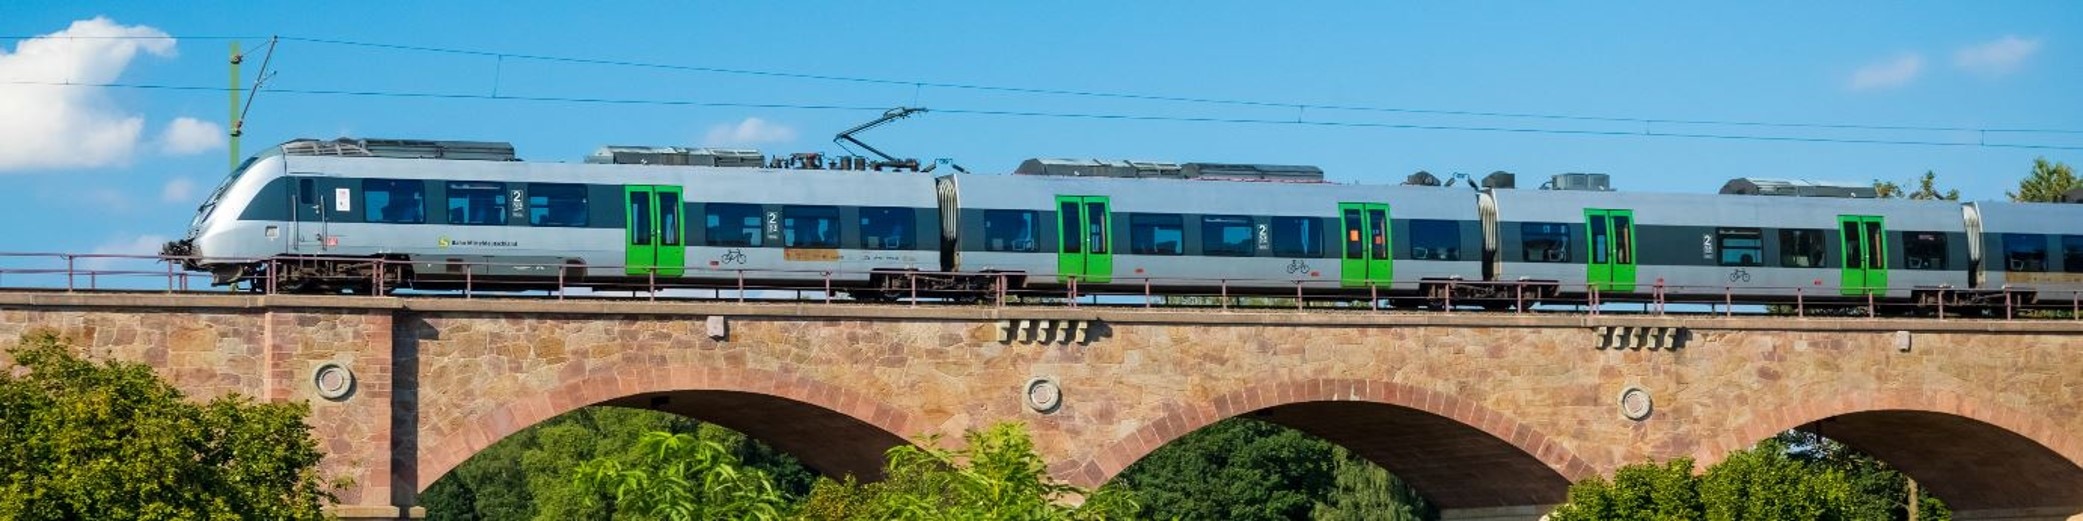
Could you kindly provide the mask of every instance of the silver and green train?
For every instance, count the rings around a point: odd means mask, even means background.
[[[2073,301],[2083,288],[2083,205],[1882,200],[1869,198],[1629,193],[1598,189],[1533,189],[1327,184],[1315,168],[1271,165],[1030,160],[1009,176],[872,170],[870,162],[803,155],[773,159],[748,150],[607,147],[581,163],[519,161],[504,143],[373,140],[291,141],[245,161],[203,203],[184,238],[164,247],[189,269],[211,273],[216,284],[315,292],[480,288],[778,287],[843,292],[865,299],[986,295],[996,291],[1111,293],[1347,296],[1409,302],[1503,307],[1548,301],[1717,299],[1741,303],[1826,302],[1966,306]]]

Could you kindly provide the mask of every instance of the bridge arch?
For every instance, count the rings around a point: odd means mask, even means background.
[[[1082,486],[1096,486],[1109,480],[1156,449],[1191,432],[1229,417],[1246,416],[1295,428],[1335,443],[1390,470],[1442,509],[1479,508],[1556,504],[1563,501],[1569,484],[1579,478],[1596,474],[1596,470],[1549,436],[1498,411],[1450,393],[1393,382],[1358,379],[1318,378],[1251,385],[1221,394],[1206,403],[1189,406],[1173,404],[1165,414],[1110,443],[1067,474],[1070,480]]]
[[[1945,391],[1894,390],[1857,394],[1764,411],[1755,420],[1701,446],[1694,457],[1706,466],[1726,459],[1731,452],[1750,447],[1758,441],[1792,429],[1809,430],[1872,455],[1913,478],[1956,511],[2017,512],[2054,509],[2083,514],[2083,490],[2073,486],[2083,482],[2083,438],[2059,428],[2045,418],[1972,396]]]
[[[793,456],[811,468],[828,475],[879,476],[885,450],[904,443],[925,426],[913,414],[866,394],[785,371],[709,366],[631,368],[627,363],[613,371],[562,382],[543,392],[493,407],[468,417],[448,429],[422,429],[416,483],[420,492],[469,458],[517,431],[587,405],[603,405],[653,409],[676,413],[737,430]]]

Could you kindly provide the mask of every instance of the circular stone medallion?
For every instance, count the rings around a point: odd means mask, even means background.
[[[342,400],[353,391],[355,384],[355,378],[352,372],[345,366],[337,362],[326,362],[318,367],[313,374],[313,384],[320,396],[329,400]]]
[[[1653,402],[1649,393],[1642,388],[1630,386],[1621,392],[1619,398],[1619,405],[1622,415],[1628,419],[1638,421],[1645,420],[1653,411]]]
[[[1061,389],[1051,378],[1037,377],[1030,380],[1025,387],[1024,394],[1026,404],[1034,411],[1046,414],[1055,411],[1061,404]]]

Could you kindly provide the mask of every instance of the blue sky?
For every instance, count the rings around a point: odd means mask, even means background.
[[[1394,183],[1411,172],[1516,172],[1527,188],[1558,172],[1608,172],[1622,191],[1712,192],[1733,176],[1907,180],[1930,168],[1971,199],[2000,199],[2039,155],[2076,164],[2083,156],[2083,133],[1996,133],[1703,125],[1250,106],[1014,93],[909,84],[955,84],[1340,106],[1649,119],[2083,131],[2083,39],[2072,36],[2083,2],[1766,2],[1440,2],[1428,3],[1104,2],[644,3],[429,2],[340,5],[16,1],[0,2],[0,95],[0,220],[0,251],[150,252],[160,240],[179,235],[200,199],[226,172],[227,96],[222,91],[38,86],[20,82],[113,83],[209,87],[226,85],[227,36],[240,36],[251,51],[269,35],[292,37],[276,50],[271,89],[875,107],[919,105],[937,109],[1525,129],[1520,132],[1053,118],[935,112],[873,131],[866,140],[897,155],[954,159],[977,172],[1006,172],[1028,156],[1318,164],[1341,182]],[[829,136],[876,115],[875,111],[325,95],[263,90],[247,122],[246,151],[298,137],[388,137],[511,141],[530,160],[575,161],[602,144],[754,146],[770,153],[837,150]],[[312,39],[885,80],[871,83],[556,62],[321,43]],[[2056,149],[1560,134],[1556,130],[1704,134],[1859,140],[2053,145]],[[168,40],[48,40],[33,57],[19,37],[60,34],[169,35]]]

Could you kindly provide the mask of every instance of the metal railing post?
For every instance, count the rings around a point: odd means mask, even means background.
[[[64,257],[66,261],[67,268],[66,272],[67,276],[67,292],[69,293],[75,290],[74,274],[75,270],[75,256],[67,253]]]
[[[266,282],[265,294],[274,294],[278,292],[279,269],[279,262],[275,259],[269,259],[266,263],[268,274]]]
[[[1227,279],[1219,279],[1220,293],[1220,301],[1222,311],[1229,311],[1229,299],[1227,289]]]
[[[1369,281],[1370,297],[1370,305],[1372,311],[1380,311],[1380,299],[1378,293],[1378,286],[1373,281]]]
[[[1590,315],[1595,316],[1599,314],[1599,291],[1596,283],[1591,283],[1587,285],[1588,296],[1587,297],[1588,311]]]
[[[570,267],[568,264],[558,270],[558,280],[556,292],[556,296],[557,300],[564,300],[565,296],[565,289],[567,282],[567,273]]]
[[[832,279],[831,281],[832,271],[823,271],[824,293],[824,303],[829,304],[833,301]]]
[[[1936,305],[1937,311],[1937,315],[1936,319],[1941,321],[1945,319],[1946,292],[1946,288],[1939,288],[1937,295],[1937,300]]]
[[[465,286],[464,295],[466,299],[472,299],[474,287],[474,266],[468,261],[462,263],[464,269],[466,282]]]
[[[2005,297],[2005,316],[2006,320],[2012,320],[2014,317],[2014,297],[2010,288],[2007,286],[2003,288]]]
[[[1524,281],[1518,281],[1515,285],[1515,305],[1514,307],[1515,313],[1522,313],[1526,312],[1526,307],[1524,299],[1524,291],[1525,285]]]
[[[1143,295],[1145,303],[1144,307],[1147,309],[1154,306],[1154,298],[1152,292],[1152,286],[1150,277],[1145,277],[1143,287]]]
[[[165,262],[167,266],[167,289],[168,293],[173,293],[175,284],[175,273],[173,267],[173,261],[169,258],[162,258]]]
[[[372,264],[373,278],[371,286],[371,296],[380,296],[384,294],[384,286],[383,282],[384,274],[384,259],[378,258],[371,261]],[[560,272],[560,282],[561,280],[561,270]]]
[[[1079,278],[1075,275],[1071,275],[1069,279],[1067,298],[1068,307],[1073,308],[1077,308],[1078,290],[1077,286]]]
[[[1875,301],[1874,291],[1870,288],[1866,292],[1868,313],[1869,319],[1877,317],[1877,308]]]
[[[1724,309],[1723,308],[1724,318],[1732,318],[1733,314],[1733,308],[1732,287],[1725,285],[1724,290],[1725,290]]]
[[[1303,281],[1297,279],[1296,284],[1296,307],[1297,311],[1302,311],[1305,309],[1304,300]]]
[[[1007,276],[1003,274],[998,274],[995,281],[996,289],[996,307],[1002,308],[1005,304],[1005,299],[1009,286],[1009,280]]]
[[[916,281],[916,272],[912,273],[907,273],[908,284],[909,288],[910,303],[911,307],[918,307],[918,291]]]
[[[745,295],[746,287],[745,274],[743,269],[736,269],[737,283],[737,302],[741,304],[745,302]]]
[[[1804,288],[1796,286],[1797,308],[1797,318],[1805,318],[1805,299]]]
[[[1455,288],[1455,280],[1449,279],[1446,286],[1442,312],[1450,313],[1454,310],[1453,301],[1453,291]]]

